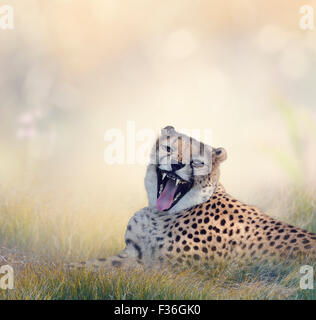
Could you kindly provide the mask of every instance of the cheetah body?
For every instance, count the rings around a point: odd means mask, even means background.
[[[283,222],[278,221],[263,213],[260,209],[245,204],[237,200],[227,193],[219,182],[219,164],[226,159],[226,153],[222,148],[214,149],[207,149],[208,155],[203,157],[208,159],[209,167],[207,173],[197,174],[201,162],[200,158],[197,166],[191,165],[196,141],[189,138],[187,145],[181,140],[181,146],[191,150],[190,159],[190,165],[176,166],[176,175],[170,175],[170,179],[178,178],[184,183],[193,179],[189,189],[185,194],[179,201],[173,201],[170,208],[169,195],[165,196],[160,189],[156,195],[157,187],[163,178],[159,178],[159,169],[163,173],[169,174],[176,165],[161,166],[162,158],[158,158],[158,163],[151,163],[148,167],[145,182],[149,200],[149,206],[140,210],[132,216],[128,224],[125,236],[126,247],[121,254],[108,258],[96,259],[86,262],[81,262],[79,266],[87,266],[96,268],[103,267],[110,268],[114,266],[131,267],[140,266],[161,267],[164,263],[180,264],[193,261],[200,262],[228,259],[268,259],[302,253],[316,255],[316,235]],[[162,137],[162,141],[158,140],[153,150],[157,151],[169,136],[169,142],[175,149],[175,144],[179,145],[179,135],[183,140],[183,135],[178,133],[171,127]],[[183,159],[177,152],[176,163],[182,163]],[[170,189],[175,190],[176,186],[165,186],[163,190]],[[172,154],[167,147],[167,155]],[[162,199],[158,209],[158,199]]]
[[[139,211],[130,219],[127,229],[125,239],[131,257],[140,263],[149,266],[166,262],[179,263],[188,262],[193,260],[202,261],[228,259],[251,259],[275,257],[298,253],[316,253],[316,235],[286,223],[278,221],[264,214],[258,209],[252,206],[246,205],[235,199],[228,194],[221,191],[215,193],[208,201],[187,210],[182,211],[172,216],[166,213],[157,212],[148,207]]]

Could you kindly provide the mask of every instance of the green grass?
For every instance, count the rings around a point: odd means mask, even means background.
[[[315,290],[301,290],[299,286],[300,275],[299,270],[301,265],[313,263],[311,261],[296,260],[284,261],[274,264],[255,263],[246,265],[235,263],[219,263],[175,271],[118,271],[96,273],[84,271],[67,272],[61,267],[64,262],[77,261],[94,257],[101,257],[118,253],[124,246],[124,233],[129,216],[133,214],[108,214],[99,209],[83,206],[79,209],[64,201],[53,203],[49,200],[37,199],[35,195],[24,193],[8,193],[1,198],[0,213],[0,255],[12,265],[15,271],[15,290],[0,290],[0,299],[202,299],[316,299]],[[272,214],[276,216],[276,212],[287,212],[282,216],[282,220],[304,227],[310,231],[316,232],[316,207],[314,199],[308,192],[296,192],[283,195],[282,201],[277,201],[278,206]],[[4,264],[0,256],[0,264]]]
[[[209,268],[203,267],[176,272],[140,271],[129,272],[120,270],[116,271],[95,273],[86,271],[64,272],[60,266],[27,266],[19,275],[15,283],[16,289],[9,291],[0,291],[1,299],[126,299],[187,299],[303,299],[316,299],[314,290],[299,290],[299,275],[298,271],[301,263],[292,261],[275,265],[269,265],[255,264],[246,266],[215,264]]]

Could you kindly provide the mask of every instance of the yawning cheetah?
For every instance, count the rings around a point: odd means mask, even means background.
[[[219,182],[219,171],[220,163],[226,159],[226,151],[222,148],[212,148],[176,131],[172,126],[164,128],[152,151],[150,164],[147,169],[145,184],[148,196],[149,205],[134,214],[128,224],[125,237],[126,247],[119,255],[113,257],[97,259],[72,265],[82,267],[104,267],[109,268],[115,266],[129,267],[142,265],[147,266],[159,266],[163,263],[168,262],[175,264],[191,260],[202,261],[224,259],[249,259],[278,257],[291,254],[301,253],[316,254],[316,234],[311,233],[271,218],[255,207],[247,205],[237,200],[226,192]]]

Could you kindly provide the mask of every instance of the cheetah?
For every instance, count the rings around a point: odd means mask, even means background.
[[[169,126],[163,129],[152,150],[145,178],[145,183],[148,199],[148,206],[136,212],[128,222],[125,237],[126,248],[120,253],[114,257],[95,259],[70,265],[73,267],[103,268],[122,267],[162,267],[163,263],[179,264],[190,261],[196,262],[229,259],[271,259],[300,253],[314,256],[316,252],[316,234],[298,228],[286,223],[274,219],[265,214],[258,208],[244,204],[227,193],[219,181],[220,171],[220,164],[228,157],[224,148],[214,148],[178,132],[173,127]]]

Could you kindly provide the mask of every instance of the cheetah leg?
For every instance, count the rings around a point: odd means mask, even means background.
[[[146,227],[150,226],[151,219],[150,221],[149,215],[152,214],[151,209],[146,207],[138,211],[129,221],[125,236],[125,242],[126,246],[124,250],[118,255],[112,257],[99,259],[95,259],[87,261],[83,261],[79,263],[73,263],[68,266],[69,269],[79,268],[104,269],[111,269],[114,267],[128,268],[132,268],[141,267],[148,260],[145,255],[147,243],[143,240],[144,233],[146,233]],[[139,223],[140,220],[143,223]]]
[[[131,269],[142,268],[143,264],[139,255],[135,255],[135,250],[128,245],[120,254],[113,256],[105,258],[93,259],[87,261],[83,261],[78,263],[72,263],[67,266],[67,270],[82,269],[86,269],[96,271],[101,269],[104,270],[110,270],[114,268]]]
[[[101,269],[106,270],[110,270],[114,268],[134,269],[138,267],[141,267],[141,262],[131,257],[126,256],[123,251],[121,254],[114,256],[106,258],[92,259],[87,261],[83,261],[78,263],[72,263],[68,266],[70,270],[79,269],[84,269],[96,271]]]

